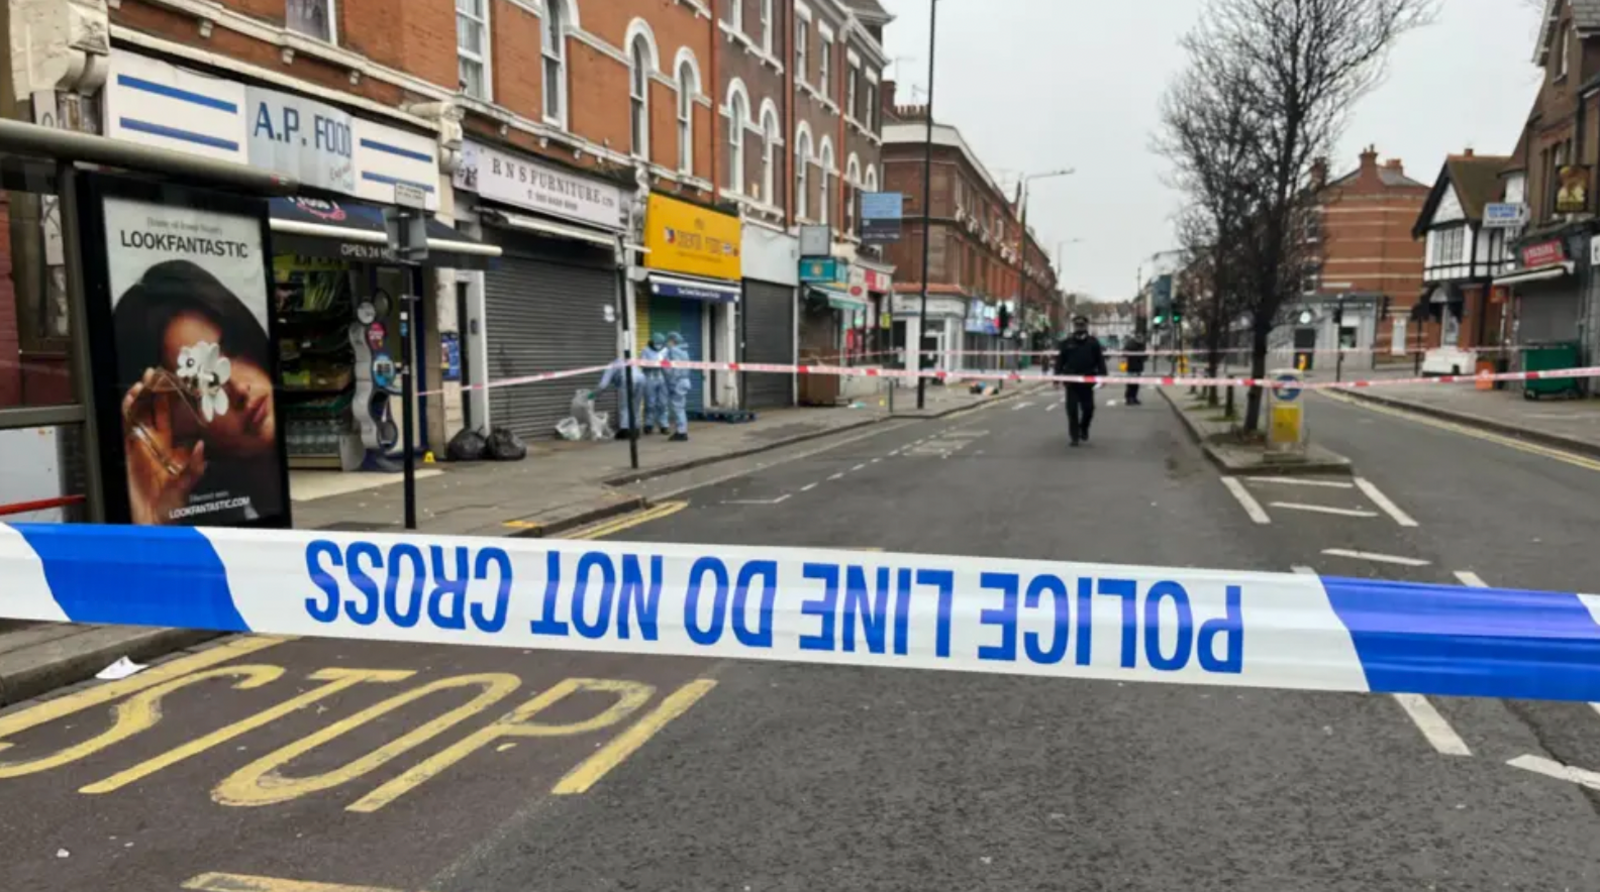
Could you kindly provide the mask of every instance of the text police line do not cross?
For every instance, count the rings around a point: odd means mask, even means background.
[[[307,531],[21,524],[0,527],[0,618],[164,626],[364,640],[767,660],[1329,691],[1359,691],[1590,701],[1600,699],[1600,596],[1265,573],[788,548],[494,539]]]
[[[304,599],[306,615],[321,625],[345,624],[509,636],[497,643],[524,647],[541,639],[568,649],[601,650],[637,643],[624,649],[686,654],[730,654],[779,659],[828,654],[903,657],[940,661],[1097,667],[1106,647],[1116,669],[1174,672],[1196,665],[1205,672],[1235,676],[1243,670],[1242,587],[1221,584],[1221,598],[1195,596],[1176,580],[1071,576],[1035,570],[970,571],[947,566],[893,566],[821,561],[702,555],[692,559],[595,547],[582,551],[550,550],[543,555],[542,572],[521,576],[541,591],[530,599],[505,549],[431,545],[427,552],[407,541],[384,549],[370,540],[345,544],[317,539],[304,552],[308,576],[320,593]]]

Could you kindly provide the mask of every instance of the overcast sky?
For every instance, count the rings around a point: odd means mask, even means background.
[[[1077,176],[1034,182],[1029,222],[1052,255],[1062,240],[1084,239],[1064,248],[1063,286],[1107,300],[1130,297],[1141,263],[1156,252],[1174,248],[1172,220],[1180,199],[1164,182],[1165,162],[1150,151],[1160,95],[1184,62],[1176,41],[1199,16],[1201,0],[1160,0],[1091,4],[1062,0],[939,0],[935,117],[957,127],[994,175],[1012,183],[1019,173],[1076,167]],[[1435,25],[1402,38],[1392,56],[1385,83],[1356,109],[1332,165],[1339,174],[1355,168],[1362,146],[1375,144],[1383,158],[1399,157],[1409,176],[1431,185],[1446,155],[1470,146],[1484,154],[1512,151],[1537,89],[1539,70],[1531,63],[1538,13],[1529,0],[1445,0]],[[926,101],[929,0],[881,0],[897,18],[885,35],[900,102]]]

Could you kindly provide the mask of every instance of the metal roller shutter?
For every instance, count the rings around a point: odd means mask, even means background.
[[[793,363],[795,343],[794,319],[795,291],[792,287],[751,280],[745,280],[745,301],[744,362],[786,364]],[[752,410],[789,407],[793,405],[793,376],[770,373],[748,373],[744,378],[747,395],[747,407]]]
[[[1544,288],[1520,286],[1521,299],[1518,339],[1523,344],[1543,342],[1577,340],[1577,326],[1581,313],[1581,306],[1574,290],[1552,287]]]
[[[545,372],[608,364],[617,357],[617,324],[607,319],[606,308],[614,306],[615,275],[612,271],[509,256],[485,276],[487,361],[491,381]],[[525,438],[550,438],[557,422],[568,415],[575,390],[597,386],[599,374],[571,379],[490,389],[490,412],[493,425],[506,427]],[[598,404],[617,421],[615,394],[606,394]]]

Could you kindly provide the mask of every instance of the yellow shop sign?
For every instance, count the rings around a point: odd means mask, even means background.
[[[740,256],[741,224],[738,217],[717,212],[686,202],[652,193],[647,204],[645,247],[649,249],[644,262],[647,268],[736,281],[742,277]]]

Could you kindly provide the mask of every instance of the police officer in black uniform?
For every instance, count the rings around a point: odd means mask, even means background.
[[[1136,332],[1123,346],[1127,372],[1131,376],[1137,377],[1143,374],[1147,359],[1147,346],[1141,334]],[[1128,383],[1125,389],[1125,404],[1133,406],[1142,405],[1139,398],[1140,384]]]
[[[1107,372],[1105,352],[1098,339],[1089,335],[1087,317],[1079,315],[1073,318],[1073,333],[1061,342],[1055,364],[1055,374],[1077,376],[1105,376]],[[1087,441],[1094,412],[1094,384],[1082,383],[1065,384],[1067,414],[1071,446],[1077,447],[1081,441]]]

